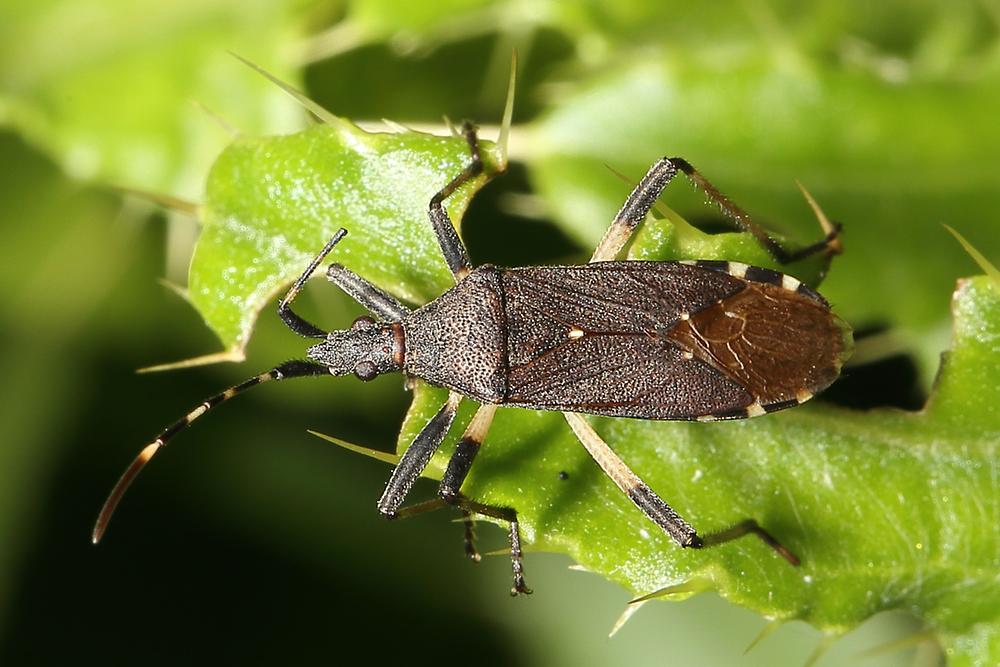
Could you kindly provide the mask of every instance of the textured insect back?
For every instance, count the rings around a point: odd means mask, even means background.
[[[499,270],[489,266],[478,267],[454,287],[429,304],[415,311],[403,320],[407,344],[405,372],[437,385],[446,386],[478,400],[488,402],[502,402],[505,395],[506,353],[506,329]]]
[[[753,416],[799,403],[826,387],[837,375],[850,346],[849,328],[833,314],[825,300],[791,276],[732,262],[684,262],[596,262],[576,267],[538,267],[504,270],[505,305],[508,321],[508,402],[518,406],[650,419],[707,420]]]

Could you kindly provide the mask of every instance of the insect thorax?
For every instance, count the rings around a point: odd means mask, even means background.
[[[506,380],[506,330],[503,303],[501,296],[499,271],[491,265],[476,267],[465,279],[435,300],[406,317],[403,321],[406,339],[405,372],[434,384],[449,387],[482,402],[501,402],[505,394]]]

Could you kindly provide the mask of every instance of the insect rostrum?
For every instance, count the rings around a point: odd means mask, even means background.
[[[708,195],[733,222],[750,232],[782,263],[817,252],[838,252],[836,227],[821,241],[796,253],[788,253],[681,158],[664,158],[654,164],[624,204],[587,265],[513,268],[473,266],[442,204],[456,188],[483,171],[474,127],[464,126],[472,158],[466,168],[430,200],[428,215],[456,285],[425,306],[411,310],[386,292],[338,264],[328,266],[327,277],[371,312],[346,330],[327,332],[297,315],[290,307],[304,284],[347,232],[339,229],[278,304],[280,317],[293,332],[319,341],[307,350],[308,361],[288,361],[206,400],[148,444],[114,487],[98,518],[92,538],[98,542],[125,490],[147,461],[176,434],[214,406],[260,383],[296,377],[353,374],[364,381],[394,370],[449,389],[448,399],[403,454],[378,502],[378,511],[388,518],[411,515],[442,504],[509,522],[514,594],[526,593],[516,508],[490,506],[463,496],[460,489],[487,434],[497,406],[563,411],[570,427],[598,464],[637,507],[683,547],[705,547],[753,533],[795,565],[797,558],[751,518],[723,532],[701,536],[615,454],[579,413],[646,419],[702,421],[751,417],[800,404],[833,382],[851,348],[850,331],[821,296],[789,275],[734,262],[705,261],[673,262],[614,261],[666,185],[680,172]],[[403,508],[403,502],[449,430],[463,396],[482,404],[461,438],[442,479],[438,502]],[[467,523],[466,553],[476,557]]]

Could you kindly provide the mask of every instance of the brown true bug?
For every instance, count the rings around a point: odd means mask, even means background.
[[[722,532],[701,536],[631,470],[598,435],[580,413],[645,419],[710,421],[751,417],[798,405],[831,384],[851,347],[850,330],[816,292],[789,275],[740,263],[720,261],[647,262],[614,260],[668,183],[681,171],[718,206],[727,217],[752,234],[782,264],[818,252],[838,252],[836,227],[821,242],[790,254],[681,158],[664,158],[655,163],[629,196],[587,265],[503,269],[489,265],[472,268],[465,248],[441,203],[461,185],[483,170],[474,126],[462,127],[471,151],[471,163],[429,201],[429,219],[457,285],[420,309],[411,310],[385,292],[337,263],[329,266],[326,277],[379,318],[359,317],[348,330],[327,332],[299,317],[290,306],[309,277],[347,232],[341,228],[294,283],[277,308],[282,320],[294,333],[321,341],[308,349],[309,361],[288,361],[206,400],[147,445],[119,480],[103,506],[93,532],[94,543],[100,540],[122,495],[143,466],[168,441],[211,408],[260,383],[297,377],[354,374],[364,381],[393,370],[450,389],[447,401],[413,440],[395,468],[376,507],[387,518],[407,516],[449,503],[461,509],[466,519],[466,550],[474,558],[469,513],[508,521],[514,578],[512,594],[529,593],[524,581],[516,509],[486,505],[463,496],[460,491],[499,405],[560,411],[594,460],[643,512],[682,547],[700,548],[755,534],[795,565],[798,559],[750,518]],[[439,488],[440,500],[400,509],[406,496],[449,430],[463,396],[481,403],[449,462]]]

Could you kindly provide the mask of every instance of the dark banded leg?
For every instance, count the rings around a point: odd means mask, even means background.
[[[493,404],[483,404],[479,408],[470,422],[449,462],[440,484],[438,494],[444,500],[450,503],[458,494],[469,472],[482,443],[485,439],[495,414],[497,406]]]
[[[478,561],[479,555],[475,548],[473,526],[470,514],[477,514],[508,522],[513,579],[511,595],[531,594],[524,580],[521,539],[517,514],[514,509],[489,505],[471,500],[461,494],[460,489],[487,434],[497,409],[497,405],[483,404],[476,412],[453,453],[439,487],[439,500],[422,503],[399,510],[396,516],[411,516],[438,508],[442,502],[462,509],[465,532],[465,552],[470,559]]]
[[[471,160],[462,172],[431,198],[428,210],[428,215],[445,259],[457,282],[463,279],[469,272],[471,266],[467,250],[459,237],[455,227],[443,205],[443,201],[463,184],[482,173],[483,169],[475,126],[465,121],[462,126],[462,131],[469,145]]]
[[[448,507],[454,507],[454,505],[440,498],[430,500],[417,503],[400,508],[397,512],[395,518],[400,519],[409,518]],[[475,522],[468,510],[462,510],[462,521],[464,529],[464,544],[466,556],[475,562],[479,562],[481,557],[475,546]]]
[[[481,557],[475,545],[477,537],[475,527],[475,522],[470,512],[462,509],[462,521],[464,530],[463,539],[464,548],[466,557],[475,562],[481,562]]]
[[[398,322],[412,311],[386,292],[339,264],[333,263],[327,268],[327,278],[369,311],[373,314],[389,321]]]
[[[302,318],[290,309],[291,304],[299,293],[318,266],[334,247],[347,233],[347,229],[341,228],[334,235],[293,284],[283,299],[279,302],[278,313],[285,324],[294,332],[304,337],[311,338],[326,338],[327,333]]]
[[[644,176],[630,194],[600,241],[589,262],[611,261],[616,258],[638,226],[644,219],[664,189],[677,174],[677,168],[669,159],[663,158],[652,165]]]
[[[644,219],[664,189],[680,171],[719,208],[725,216],[739,228],[752,234],[762,246],[780,263],[786,264],[820,252],[839,253],[840,246],[837,240],[841,226],[828,223],[824,217],[819,217],[826,233],[825,239],[792,253],[786,250],[761,227],[755,223],[749,215],[719,191],[683,158],[661,158],[654,164],[629,196],[598,245],[590,261],[609,261],[615,259],[637,227]],[[810,203],[815,209],[814,202],[809,198]]]
[[[404,453],[389,479],[382,495],[377,504],[378,511],[387,518],[396,518],[397,512],[417,479],[426,467],[434,453],[438,448],[449,430],[461,400],[461,395],[450,391],[447,401],[424,427]]]
[[[583,417],[576,413],[564,412],[564,416],[577,437],[597,463],[619,488],[655,523],[682,547],[697,547],[702,545],[694,529],[640,479],[603,440]]]
[[[834,254],[841,252],[841,247],[837,239],[841,229],[840,224],[833,224],[824,229],[826,236],[820,241],[793,252],[789,252],[760,226],[752,220],[751,216],[724,195],[686,160],[679,157],[674,157],[669,160],[687,177],[696,188],[700,190],[720,209],[723,214],[739,228],[752,234],[755,238],[779,263],[787,264],[824,251]],[[828,223],[821,217],[820,222],[825,228]]]
[[[438,496],[448,504],[455,505],[461,488],[467,476],[485,438],[496,411],[496,405],[484,404],[478,409],[459,442],[449,462],[438,489]],[[468,511],[463,510],[464,538],[465,552],[468,558],[477,562],[481,559],[475,545],[474,523]]]
[[[798,559],[753,520],[748,519],[730,529],[702,537],[698,536],[696,531],[630,469],[604,441],[580,414],[565,412],[564,416],[578,438],[601,468],[641,511],[683,548],[700,548],[721,544],[749,534],[757,535],[780,555],[794,565],[798,565]]]
[[[755,535],[793,565],[798,566],[801,561],[775,538],[761,527],[754,519],[747,519],[730,528],[701,536],[702,547],[709,547],[728,542],[749,534]]]
[[[532,590],[527,587],[524,577],[523,566],[523,555],[518,517],[515,509],[489,505],[474,501],[458,494],[450,503],[469,513],[490,517],[508,523],[510,548],[513,576],[511,595],[531,594]]]
[[[211,409],[248,389],[272,380],[276,381],[298,377],[329,375],[329,368],[312,362],[295,360],[286,362],[265,373],[260,374],[209,398],[191,411],[181,419],[166,428],[150,443],[143,449],[117,482],[103,505],[92,533],[92,539],[95,544],[101,539],[115,510],[127,489],[142,469],[156,453],[180,432]]]

